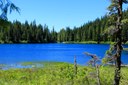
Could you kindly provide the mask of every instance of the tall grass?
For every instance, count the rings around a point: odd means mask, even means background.
[[[2,70],[0,70],[0,85],[95,85],[97,84],[96,75],[93,73],[95,73],[95,69],[92,67],[82,66],[78,66],[77,73],[78,74],[74,74],[74,66],[73,64],[63,63],[46,63],[45,62],[46,66],[38,68],[34,67],[35,68],[16,69]],[[100,72],[100,75],[101,85],[111,85],[113,84],[114,74],[114,68],[110,66],[103,66],[99,68]],[[119,85],[127,85],[128,83],[128,69],[127,67],[123,67],[122,69],[121,76],[121,84]]]

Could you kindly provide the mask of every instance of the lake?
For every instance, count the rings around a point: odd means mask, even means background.
[[[95,44],[0,44],[0,64],[16,64],[22,62],[34,62],[45,61],[49,61],[66,62],[73,63],[74,61],[74,56],[78,57],[77,58],[77,62],[82,65],[87,64],[87,61],[89,61],[90,57],[88,57],[82,53],[87,52],[89,52],[97,55],[101,58],[105,56],[104,55],[106,51],[109,47],[109,45],[107,44],[99,44],[101,45]],[[128,54],[127,52],[123,52],[122,59],[123,63],[128,64]],[[128,45],[123,46],[126,47],[128,47]]]

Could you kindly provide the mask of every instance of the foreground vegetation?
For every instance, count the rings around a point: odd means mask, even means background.
[[[77,74],[74,73],[74,66],[73,64],[63,63],[50,63],[46,62],[41,64],[43,64],[43,67],[36,67],[30,68],[18,69],[0,70],[0,85],[97,85],[96,77],[95,73],[95,69],[92,67],[82,66],[78,66]],[[103,66],[102,68],[101,66],[99,70],[100,72],[101,85],[112,85],[114,80],[113,81],[114,75],[114,67],[107,66]],[[127,85],[128,83],[128,69],[127,67],[123,67],[121,71],[121,80],[120,85]],[[32,64],[30,63],[28,63],[28,64]],[[26,64],[27,66],[27,62]]]

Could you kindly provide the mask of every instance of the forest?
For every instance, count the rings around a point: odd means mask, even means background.
[[[95,41],[99,43],[101,41],[105,42],[110,41],[115,41],[115,36],[110,36],[111,34],[106,33],[107,28],[110,26],[112,21],[111,20],[110,16],[104,15],[106,16],[104,16],[93,21],[88,21],[90,22],[86,23],[79,27],[70,28],[70,27],[63,28],[58,32],[56,32],[55,28],[54,30],[54,26],[51,31],[46,24],[44,26],[40,24],[38,25],[37,26],[36,21],[34,21],[29,24],[28,21],[25,21],[25,23],[21,23],[20,21],[14,21],[12,22],[4,20],[1,19],[0,22],[1,26],[0,27],[0,43],[48,43],[65,42],[78,42],[91,41]],[[127,24],[125,24],[124,26],[123,24],[122,36],[122,40],[125,42],[128,38],[128,31]],[[124,10],[123,13],[123,17],[124,19],[128,18],[128,10]]]
[[[53,26],[52,30],[46,24],[44,25],[39,24],[38,26],[35,21],[31,22],[25,21],[25,23],[21,23],[20,21],[12,21],[14,22],[8,21],[8,20],[7,16],[8,10],[9,7],[11,13],[12,9],[20,13],[19,11],[19,7],[15,6],[11,1],[7,0],[0,0],[1,15],[0,16],[0,43],[74,43],[78,43],[91,41],[100,44],[100,42],[111,42],[108,50],[106,50],[104,57],[97,56],[96,54],[91,54],[96,51],[95,50],[94,48],[91,53],[87,49],[91,49],[88,46],[86,50],[88,52],[83,52],[83,53],[86,57],[90,57],[90,59],[88,63],[87,61],[88,66],[84,65],[81,65],[77,62],[81,56],[80,55],[74,56],[74,62],[66,63],[65,61],[63,62],[57,62],[57,58],[53,57],[53,55],[60,56],[62,60],[63,58],[64,60],[63,55],[67,57],[65,59],[69,58],[70,56],[64,54],[66,53],[75,54],[70,51],[74,49],[75,48],[71,48],[67,53],[62,46],[63,51],[61,57],[59,54],[60,46],[56,46],[59,51],[55,51],[54,46],[49,46],[50,50],[43,49],[47,47],[37,48],[35,52],[32,48],[27,49],[27,46],[25,46],[26,49],[22,52],[23,51],[18,51],[18,53],[21,52],[22,54],[17,54],[16,50],[20,50],[18,49],[20,48],[15,47],[16,49],[11,49],[7,48],[6,51],[3,46],[1,46],[1,54],[4,54],[0,56],[4,58],[0,61],[6,60],[10,64],[9,67],[5,61],[5,64],[1,62],[0,67],[0,84],[3,85],[11,85],[9,84],[16,85],[31,85],[35,84],[42,85],[127,85],[128,83],[128,65],[123,63],[122,61],[127,59],[123,59],[124,55],[122,54],[127,54],[128,49],[127,46],[128,45],[124,46],[121,44],[125,44],[128,40],[128,27],[127,29],[128,21],[128,8],[127,10],[123,10],[123,4],[128,4],[128,0],[110,0],[111,4],[109,5],[107,9],[108,9],[109,13],[105,15],[100,18],[98,18],[93,21],[89,21],[81,26],[79,27],[69,28],[71,27],[62,28],[58,33]],[[25,57],[27,56],[26,52],[32,54],[28,56],[32,59],[32,55],[35,54],[39,54],[42,56],[40,57],[39,55],[32,60],[30,60],[34,62],[29,62]],[[50,58],[47,54],[50,54],[50,52],[52,56],[55,60],[55,62],[49,62],[50,60]],[[12,61],[16,61],[15,65],[19,67],[17,68],[10,63],[8,61]],[[46,57],[49,61],[41,61],[44,59],[41,59],[41,57]],[[12,44],[4,44],[5,48],[11,46]],[[45,44],[38,44],[39,46],[33,47],[35,48]],[[102,50],[104,50],[101,47],[96,47]],[[10,54],[8,55],[4,57],[4,55],[6,54]],[[58,44],[61,45],[68,45],[66,44]],[[100,50],[95,49],[99,52],[100,54]],[[68,47],[70,46],[66,46],[66,51]],[[46,54],[42,52],[45,50]],[[19,44],[21,45],[27,45],[25,44]],[[36,52],[40,52],[43,54],[38,53]],[[18,61],[21,59],[22,62]],[[15,69],[11,68],[10,67],[15,67],[13,68]],[[14,44],[13,44],[13,48],[14,48]],[[8,52],[12,50],[12,52]],[[17,60],[13,60],[13,58],[15,59]],[[92,43],[91,46],[93,46]],[[51,52],[54,51],[54,53]],[[27,62],[24,61],[27,60]],[[81,49],[76,49],[79,50]],[[6,52],[4,53],[5,50]],[[76,52],[78,51],[73,51]],[[39,57],[39,62],[38,60]],[[24,68],[21,67],[23,66]]]

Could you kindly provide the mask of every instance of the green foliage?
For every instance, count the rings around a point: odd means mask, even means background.
[[[55,32],[53,28],[52,32],[49,31],[51,30],[49,30],[47,25],[41,26],[43,25],[39,25],[37,26],[35,22],[33,22],[29,24],[28,23],[26,20],[25,24],[20,23],[22,22],[16,21],[15,21],[12,23],[5,20],[0,20],[1,25],[0,28],[0,42],[3,43],[43,43],[56,42],[57,40],[57,32]]]
[[[128,2],[126,1],[128,0],[110,0],[111,2],[110,6],[108,8],[110,15],[114,15],[117,17],[114,17],[115,19],[113,24],[112,25],[116,26],[111,30],[112,32],[112,36],[115,36],[115,38],[114,38],[116,41],[115,40],[116,44],[113,44],[110,48],[107,53],[107,57],[109,60],[109,62],[114,62],[115,64],[115,70],[114,81],[114,85],[118,85],[120,84],[120,80],[121,76],[120,77],[121,69],[121,57],[122,53],[121,55],[122,51],[122,30],[123,30],[122,26],[122,22],[123,12],[122,14],[123,4]],[[126,23],[127,21],[127,17],[124,21],[123,19],[123,23]],[[125,39],[124,42],[125,43],[128,39]]]
[[[20,11],[19,7],[18,7],[13,3],[9,0],[0,0],[0,7],[2,14],[1,12],[0,18],[4,20],[7,20],[8,8],[10,9],[10,13],[13,11],[18,11],[16,12],[20,13]]]
[[[128,51],[128,48],[123,48],[124,51]]]
[[[109,42],[113,41],[112,42],[116,41],[115,37],[117,36],[113,35],[115,36],[111,36],[117,32],[118,31],[114,29],[115,27],[115,22],[114,22],[116,19],[116,17],[113,13],[111,16],[107,16],[107,15],[104,16],[99,19],[99,18],[93,21],[89,22],[85,24],[80,27],[75,27],[72,29],[68,27],[68,29],[61,29],[59,33],[58,34],[58,41],[63,42],[84,42],[87,41],[85,42],[89,41],[102,42]],[[122,37],[124,40],[128,40],[128,29],[127,22],[128,14],[128,10],[125,10],[123,13],[123,18],[122,23],[123,25],[122,30],[123,28],[122,33]],[[68,35],[68,40],[67,38]]]
[[[0,70],[0,84],[3,85],[96,85],[97,83],[96,79],[95,74],[92,74],[95,72],[95,68],[91,67],[83,66],[78,66],[77,74],[75,76],[74,73],[74,68],[73,64],[63,63],[58,63],[54,62],[50,63],[51,62],[45,62],[46,66],[42,68],[43,67],[38,68],[34,68],[18,69]],[[101,85],[112,85],[113,81],[114,72],[114,68],[110,66],[103,66],[99,68],[100,72]],[[128,79],[127,73],[128,69],[127,67],[126,67],[122,68],[121,78],[121,82],[120,85],[127,85]]]
[[[58,32],[55,31],[54,26],[52,30],[49,30],[48,26],[47,25],[41,26],[43,25],[36,25],[36,23],[35,21],[30,23],[30,25],[27,21],[24,23],[18,22],[20,21],[9,22],[5,20],[0,20],[0,25],[1,23],[0,30],[0,43],[50,43],[54,42],[79,43],[90,43],[109,42],[113,42],[117,39],[114,38],[117,36],[110,36],[116,32],[114,29],[115,25],[111,26],[109,25],[114,24],[114,19],[112,19],[114,15],[108,16],[104,16],[99,19],[100,18],[95,19],[97,20],[91,21],[79,27],[74,27],[73,29],[69,27],[68,26],[65,30],[64,28],[62,29]],[[124,10],[123,14],[123,18],[122,23],[123,24],[122,29],[123,27],[122,34],[122,38],[124,42],[127,40],[128,40],[128,25],[127,27],[128,10]],[[110,29],[107,29],[108,28]]]
[[[116,44],[115,42],[111,42],[109,49],[106,51],[105,56],[102,60],[102,63],[105,64],[112,63],[112,65],[115,61],[116,57],[116,52],[115,48]]]

